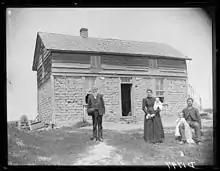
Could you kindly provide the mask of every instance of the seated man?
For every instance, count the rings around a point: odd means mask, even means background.
[[[194,106],[193,108],[193,100],[192,98],[188,98],[187,100],[187,104],[188,106],[181,112],[183,112],[183,116],[189,125],[189,126],[195,130],[196,137],[195,140],[197,144],[201,144],[201,120],[199,112]],[[181,136],[181,140],[180,142],[181,144],[186,142],[185,131],[184,124],[180,124],[179,127],[180,134]]]

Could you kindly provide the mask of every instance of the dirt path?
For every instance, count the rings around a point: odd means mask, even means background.
[[[79,155],[79,158],[74,165],[124,165],[124,163],[122,161],[122,157],[116,152],[116,148],[107,144],[106,142],[97,142],[99,143],[89,148],[87,152]]]

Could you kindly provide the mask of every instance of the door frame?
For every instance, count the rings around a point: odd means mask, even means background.
[[[134,101],[135,103],[134,98],[135,97],[134,90],[134,77],[129,76],[125,76],[122,78],[131,78],[130,81],[123,82],[121,78],[123,77],[119,77],[119,86],[120,94],[119,96],[120,100],[119,98],[120,104],[120,117],[128,117],[126,116],[122,116],[122,94],[121,85],[124,84],[129,84],[131,85],[130,90],[130,95],[131,107],[131,111],[132,115],[130,116],[135,116],[135,106]]]

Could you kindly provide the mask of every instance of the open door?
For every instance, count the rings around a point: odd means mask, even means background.
[[[121,101],[122,105],[121,103],[122,109],[122,116],[132,116],[131,100],[131,90],[132,84],[121,84]]]

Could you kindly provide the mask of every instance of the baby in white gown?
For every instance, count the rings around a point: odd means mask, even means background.
[[[185,135],[187,143],[195,143],[193,139],[192,138],[192,132],[190,127],[189,124],[188,124],[183,116],[183,115],[182,111],[180,114],[179,112],[179,117],[176,121],[176,125],[175,134],[176,137],[180,137],[181,136],[180,133],[179,126],[180,124],[184,124]]]
[[[155,111],[159,108],[161,111],[162,109],[163,104],[160,100],[159,97],[156,97],[154,105],[154,109]]]
[[[162,105],[164,104],[160,101],[159,97],[156,97],[155,99],[154,106],[153,107],[155,112],[158,108],[159,109],[162,110]],[[147,116],[146,114],[146,119],[149,119],[155,116],[155,114],[151,114],[151,116],[149,113]]]

